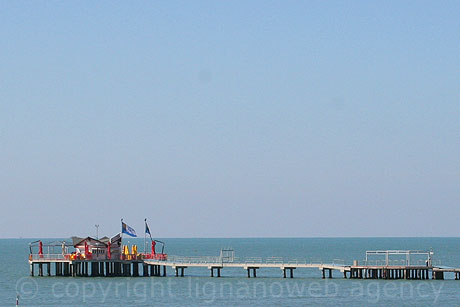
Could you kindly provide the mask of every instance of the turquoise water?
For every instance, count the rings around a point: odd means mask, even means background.
[[[321,279],[321,272],[316,269],[299,269],[294,271],[295,279],[283,279],[279,269],[259,269],[256,278],[247,279],[244,269],[223,269],[221,278],[210,278],[208,269],[200,268],[189,268],[185,270],[185,277],[173,277],[173,271],[168,271],[168,277],[105,278],[75,277],[29,277],[28,254],[28,243],[34,239],[1,239],[0,244],[0,306],[14,306],[16,293],[20,292],[20,306],[137,306],[156,305],[179,306],[187,305],[218,306],[265,306],[320,305],[324,306],[349,305],[456,305],[460,304],[460,281],[453,280],[454,275],[446,275],[445,281],[423,281],[397,280],[393,281],[373,280],[355,280],[343,279],[340,273],[335,272],[333,279]],[[363,260],[366,250],[407,249],[427,250],[433,248],[435,262],[445,266],[460,267],[460,238],[257,238],[245,239],[160,239],[166,243],[166,252],[171,255],[198,256],[217,256],[221,248],[232,247],[237,257],[285,257],[327,262],[344,262],[349,265],[354,259]],[[143,239],[129,239],[130,243],[134,243],[143,246]]]

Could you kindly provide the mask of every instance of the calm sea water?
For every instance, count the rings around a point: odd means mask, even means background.
[[[299,269],[294,272],[295,279],[282,279],[280,269],[259,269],[257,278],[247,279],[244,269],[223,269],[221,278],[210,278],[208,270],[203,268],[186,269],[184,278],[172,276],[174,272],[168,271],[168,277],[105,278],[73,277],[29,277],[28,254],[28,244],[33,239],[2,239],[0,243],[0,306],[15,306],[16,293],[20,293],[20,306],[137,306],[156,305],[179,306],[187,305],[220,306],[249,306],[360,305],[460,305],[460,281],[453,280],[454,275],[447,275],[445,281],[405,281],[353,280],[345,279],[336,271],[333,279],[321,279],[321,272],[316,269]],[[351,263],[354,259],[363,260],[366,250],[407,249],[427,250],[433,248],[435,255],[434,260],[444,266],[460,267],[460,238],[261,238],[249,238],[245,239],[162,239],[166,244],[166,252],[171,255],[202,256],[200,255],[217,256],[221,248],[233,247],[237,257],[269,257],[273,256],[306,259],[314,261]],[[143,239],[129,239],[130,243],[143,247]],[[41,239],[45,242],[53,240]]]

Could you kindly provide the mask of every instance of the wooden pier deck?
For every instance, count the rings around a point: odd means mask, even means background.
[[[252,277],[257,277],[257,270],[265,268],[277,268],[281,270],[285,279],[288,271],[290,277],[293,278],[295,269],[317,269],[323,272],[324,277],[325,271],[329,271],[329,276],[332,277],[332,271],[338,271],[344,273],[350,272],[350,267],[345,265],[330,263],[331,264],[315,263],[309,263],[305,261],[287,261],[285,262],[276,258],[257,259],[251,258],[242,260],[236,259],[233,261],[222,261],[219,259],[212,259],[212,257],[173,257],[168,258],[166,261],[150,260],[145,260],[144,262],[149,265],[160,265],[172,268],[175,272],[175,276],[184,276],[184,269],[191,267],[199,267],[209,269],[211,278],[215,276],[220,277],[221,275],[221,271],[225,268],[241,268],[248,271],[246,272],[249,279],[252,271]],[[213,274],[215,270],[217,274]]]

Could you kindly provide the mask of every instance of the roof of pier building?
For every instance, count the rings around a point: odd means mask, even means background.
[[[74,236],[72,237],[71,237],[73,244],[74,247],[80,246],[84,244],[85,240],[89,246],[96,246],[107,247],[110,240],[110,238],[106,237],[104,237],[100,239],[96,239],[88,236],[89,237],[83,238]]]

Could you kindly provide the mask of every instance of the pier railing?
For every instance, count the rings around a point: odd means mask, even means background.
[[[43,255],[37,254],[30,254],[29,256],[29,260],[35,261],[36,260],[61,260],[68,259],[69,254],[62,255],[64,254],[41,254]]]
[[[403,259],[398,259],[400,260],[388,260],[388,266],[426,266],[427,264],[426,260],[421,259],[417,260],[411,260],[409,263],[407,260]],[[365,266],[387,266],[386,260],[364,260],[360,263]],[[438,259],[436,260],[432,260],[432,265],[434,266],[438,265],[437,266],[441,265],[441,261]]]
[[[180,256],[168,255],[167,262],[170,262],[180,264],[220,264],[225,263],[248,264],[268,264],[291,265],[319,265],[326,264],[322,260],[295,258],[273,257],[234,257],[231,262],[227,259],[224,259],[219,256]],[[345,266],[345,261],[342,259],[335,259],[326,263],[327,264],[341,266]]]
[[[89,255],[71,253],[73,254],[47,254],[29,254],[29,261],[44,261],[51,260],[49,261],[60,260],[71,260],[69,261],[78,260],[111,260],[109,259],[116,260],[156,260],[165,261],[168,259],[168,255],[164,254],[129,254],[127,255],[123,254],[115,256],[102,258],[100,257],[93,258],[91,254]]]

